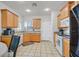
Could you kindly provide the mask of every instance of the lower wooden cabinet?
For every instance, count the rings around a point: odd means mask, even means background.
[[[0,37],[0,42],[1,40],[1,35]]]
[[[23,43],[28,42],[40,42],[40,33],[24,33],[23,38]]]
[[[69,57],[70,55],[70,43],[69,39],[64,38],[63,42],[64,48],[64,55],[65,57]]]
[[[54,47],[56,47],[57,38],[58,32],[54,32]]]
[[[36,33],[35,34],[31,34],[31,38],[30,36],[31,40],[31,41],[38,42],[40,42],[40,34]]]
[[[23,43],[31,41],[30,40],[30,33],[24,33],[23,36]]]
[[[2,38],[1,41],[2,42],[3,42],[9,47],[11,41],[11,37],[13,36],[4,35],[0,38]]]

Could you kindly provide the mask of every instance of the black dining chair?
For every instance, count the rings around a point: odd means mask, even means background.
[[[20,39],[20,36],[13,35],[12,38],[10,45],[8,52],[13,52],[13,57],[17,56],[16,55],[17,50]]]

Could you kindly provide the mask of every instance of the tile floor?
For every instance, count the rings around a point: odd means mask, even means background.
[[[53,46],[52,45],[50,41],[42,41],[39,43],[35,43],[30,45],[24,46],[20,46],[17,50],[16,57],[61,57],[58,53],[56,49],[51,47]]]

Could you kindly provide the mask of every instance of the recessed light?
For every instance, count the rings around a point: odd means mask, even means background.
[[[50,8],[45,8],[44,11],[50,11]]]
[[[31,10],[29,9],[24,10],[27,12],[31,12]]]

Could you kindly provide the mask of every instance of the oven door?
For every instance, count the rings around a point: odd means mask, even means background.
[[[63,37],[58,35],[56,45],[56,47],[59,53],[63,56],[63,40],[62,42]]]

